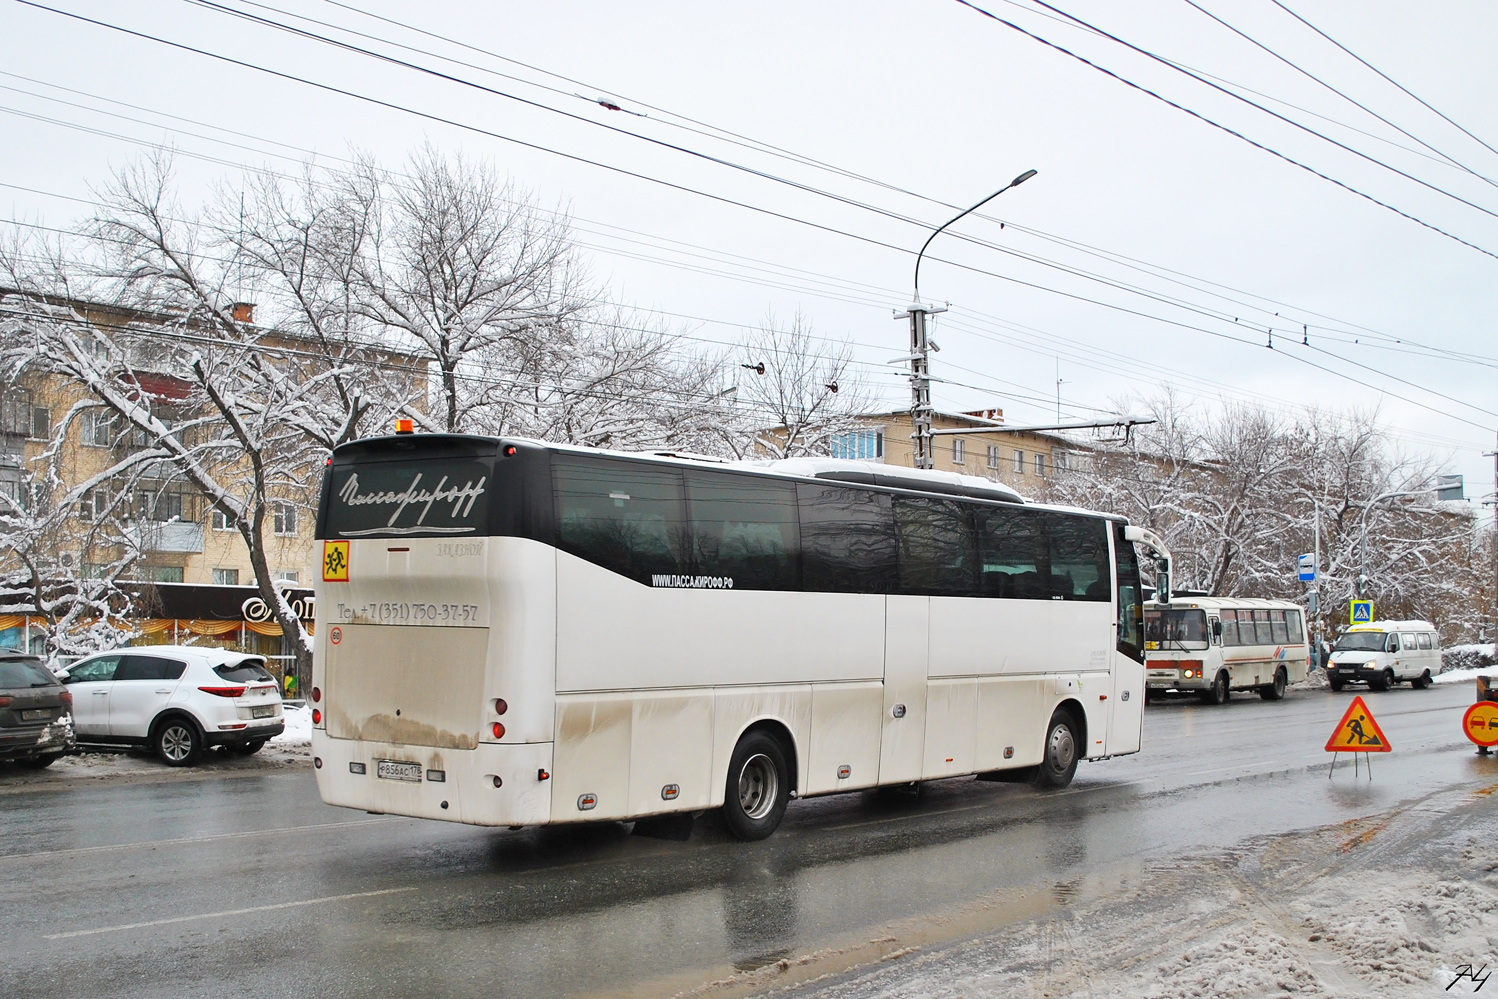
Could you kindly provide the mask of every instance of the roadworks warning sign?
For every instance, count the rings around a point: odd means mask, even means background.
[[[1361,697],[1356,695],[1324,748],[1328,752],[1357,752],[1361,753],[1390,752],[1392,747]]]

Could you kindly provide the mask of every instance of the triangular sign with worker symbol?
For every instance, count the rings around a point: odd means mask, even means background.
[[[1361,697],[1356,695],[1334,732],[1326,743],[1325,750],[1329,752],[1354,752],[1361,753],[1390,752],[1392,747]]]

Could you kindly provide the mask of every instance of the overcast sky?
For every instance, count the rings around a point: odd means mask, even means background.
[[[906,353],[906,327],[891,314],[910,300],[913,254],[934,226],[1030,168],[1039,176],[1002,196],[975,216],[937,238],[922,269],[922,297],[952,304],[935,331],[938,408],[1002,407],[1011,423],[1043,423],[1062,418],[1092,417],[1122,397],[1172,386],[1199,405],[1253,398],[1289,413],[1304,405],[1377,407],[1403,447],[1434,451],[1476,499],[1491,491],[1498,353],[1492,330],[1498,280],[1498,156],[1498,102],[1498,4],[1287,1],[1285,6],[1431,106],[1427,109],[1269,0],[1195,0],[980,2],[978,6],[1136,85],[1132,86],[952,0],[860,3],[397,3],[386,0],[222,0],[223,5],[354,42],[565,112],[574,118],[252,23],[191,0],[44,0],[49,6],[347,91],[345,96],[9,0],[0,0],[4,149],[0,193],[8,218],[63,226],[87,214],[91,191],[150,143],[171,143],[187,200],[239,175],[237,164],[291,171],[309,152],[332,164],[356,147],[395,167],[423,143],[495,164],[545,204],[570,210],[598,280],[624,301],[662,311],[693,337],[727,342],[768,314],[804,313],[820,334],[854,341],[862,374],[893,407],[908,404],[908,389],[890,360]],[[1345,150],[1060,16],[1061,10],[1365,155]],[[709,161],[600,126],[637,132],[747,169]],[[288,16],[298,15],[385,38],[376,43]],[[1363,111],[1286,62],[1364,104]],[[392,47],[391,40],[473,65]]]

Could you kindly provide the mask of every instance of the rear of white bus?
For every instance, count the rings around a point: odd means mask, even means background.
[[[549,821],[555,660],[555,558],[549,547],[523,537],[533,533],[525,519],[546,502],[532,487],[550,487],[546,452],[476,436],[402,434],[341,445],[328,460],[318,518],[317,541],[323,564],[319,578],[312,689],[314,766],[321,797],[330,804],[369,811],[489,825],[529,825]]]

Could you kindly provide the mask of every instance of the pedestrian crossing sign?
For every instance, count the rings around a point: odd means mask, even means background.
[[[1371,623],[1374,619],[1374,606],[1372,600],[1352,600],[1350,611],[1350,624],[1364,624]]]
[[[1344,752],[1367,753],[1392,751],[1392,747],[1360,695],[1356,695],[1324,748],[1328,752]]]

